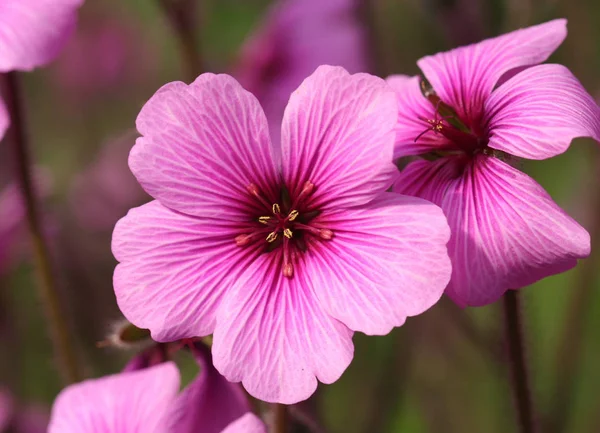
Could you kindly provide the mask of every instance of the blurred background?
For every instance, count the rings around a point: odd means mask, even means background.
[[[59,58],[48,67],[23,75],[28,126],[39,178],[44,222],[51,245],[62,303],[87,378],[118,371],[134,353],[96,346],[121,317],[112,292],[112,273],[115,263],[110,250],[111,233],[116,221],[132,208],[148,200],[127,168],[127,155],[135,140],[135,119],[144,102],[163,84],[175,80],[189,81],[200,72],[226,72],[235,76],[260,99],[276,132],[289,93],[320,64],[339,64],[353,72],[368,71],[384,77],[391,74],[418,74],[416,62],[422,56],[558,17],[568,17],[569,37],[551,60],[568,66],[594,97],[600,95],[600,4],[595,0],[298,0],[271,2],[264,0],[174,0],[175,10],[163,7],[169,0],[87,0],[81,11],[77,32]],[[461,310],[445,298],[437,306],[384,337],[355,336],[356,354],[352,365],[336,384],[319,387],[317,394],[294,410],[295,417],[310,427],[297,427],[297,431],[332,432],[501,433],[516,431],[499,305]],[[573,271],[545,279],[523,290],[527,348],[536,405],[542,432],[600,433],[600,337],[600,244],[594,252]],[[0,407],[10,393],[23,418],[42,426],[50,403],[61,388],[30,261],[24,228],[9,215],[13,190],[7,146],[0,146]],[[551,160],[523,163],[522,169],[542,184],[558,204],[600,239],[600,148],[590,140],[576,140],[568,152]],[[196,372],[195,364],[184,356],[179,359],[188,381]]]

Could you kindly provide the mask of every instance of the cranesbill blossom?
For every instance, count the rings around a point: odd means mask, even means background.
[[[20,235],[19,228],[22,222],[24,215],[24,209],[22,200],[18,190],[15,185],[9,185],[0,191],[0,274],[6,271],[10,264],[11,259],[17,247],[16,242]]]
[[[221,433],[265,433],[265,428],[261,421],[250,413],[246,413],[231,423],[223,430],[215,430],[213,421],[209,419],[206,423],[188,424],[173,424],[174,406],[177,402],[177,392],[179,388],[179,374],[174,363],[168,362],[141,370],[123,373],[98,379],[90,380],[70,386],[61,392],[54,403],[48,433]],[[211,418],[219,419],[221,409],[214,401]],[[186,409],[192,414],[202,407],[190,405]],[[229,402],[218,400],[219,403],[229,404]]]
[[[279,142],[281,120],[290,95],[318,66],[325,64],[343,67],[351,73],[362,72],[369,72],[366,30],[361,23],[358,9],[360,0],[281,0],[274,3],[261,24],[242,47],[238,63],[233,74],[243,87],[254,94],[261,103],[271,127],[271,137],[274,142]]]
[[[31,70],[36,67],[47,64],[56,57],[74,30],[77,10],[82,5],[84,0],[0,0],[0,72],[5,72],[13,70]]]
[[[383,335],[404,322],[406,317],[422,313],[439,299],[451,275],[446,246],[450,231],[439,208],[423,200],[385,192],[397,174],[392,158],[397,105],[393,91],[381,79],[365,74],[350,75],[341,67],[322,66],[292,94],[283,119],[281,146],[272,145],[265,116],[256,98],[227,75],[202,74],[191,86],[177,81],[161,88],[143,108],[136,122],[141,135],[129,156],[130,167],[146,191],[157,200],[133,210],[117,224],[113,237],[113,253],[119,262],[113,278],[118,304],[128,320],[139,327],[151,330],[154,340],[167,341],[212,334],[214,365],[229,380],[242,383],[251,394],[263,400],[293,403],[311,396],[319,380],[328,384],[338,379],[353,358],[352,331]]]
[[[0,433],[45,433],[48,425],[48,415],[45,408],[34,405],[17,405],[9,392],[0,387]]]
[[[564,212],[534,180],[511,165],[517,158],[544,159],[564,152],[575,137],[600,137],[600,123],[597,105],[567,68],[554,64],[536,65],[546,59],[566,37],[566,20],[556,20],[465,47],[423,58],[417,62],[427,81],[417,77],[396,76],[387,79],[397,92],[399,107],[395,156],[429,154],[429,158],[413,162],[407,166],[395,184],[395,191],[428,199],[442,207],[453,230],[449,250],[453,265],[453,275],[446,293],[459,305],[485,305],[496,300],[508,289],[521,288],[542,278],[571,268],[591,251],[589,234]]]

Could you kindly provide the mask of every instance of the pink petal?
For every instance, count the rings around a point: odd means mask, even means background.
[[[451,267],[446,245],[450,237],[450,230],[442,210],[437,206],[424,200],[392,193],[386,193],[364,207],[336,212],[318,220],[318,224],[334,231],[333,240],[318,244],[318,249],[307,260],[309,282],[327,312],[355,331],[380,335],[387,334],[393,327],[402,325],[407,317],[420,314],[436,303],[442,295],[450,279]]]
[[[6,107],[4,103],[0,97],[0,140],[1,142],[10,124],[10,118]]]
[[[265,424],[255,415],[251,413],[247,413],[247,414],[241,417],[237,420],[230,424],[222,433],[265,433],[267,432]]]
[[[137,119],[137,128],[142,135],[131,151],[129,162],[131,169],[146,191],[164,205],[178,211],[192,215],[239,220],[249,197],[247,186],[254,184],[267,196],[277,194],[271,190],[276,173],[271,153],[268,127],[265,116],[256,98],[246,91],[232,78],[226,75],[202,74],[191,86],[177,81],[163,86],[144,106]]]
[[[265,401],[292,404],[308,398],[317,388],[317,379],[324,383],[331,383],[337,380],[350,363],[353,355],[352,332],[345,326],[325,313],[317,301],[316,288],[311,285],[309,271],[303,266],[298,265],[293,278],[283,277],[281,258],[277,253],[261,254],[234,283],[218,314],[213,343],[214,366],[230,381],[241,381],[248,392],[255,397]]]
[[[54,403],[48,433],[119,433],[130,432],[165,433],[165,417],[169,404],[175,397],[179,388],[179,373],[174,363],[169,362],[148,369],[89,380],[68,387],[61,392]]]
[[[285,112],[282,127],[283,176],[292,196],[298,195],[305,182],[310,181],[317,187],[312,197],[314,206],[318,204],[321,209],[332,206],[341,207],[366,203],[390,186],[396,173],[393,163],[394,128],[397,120],[397,103],[393,91],[379,78],[366,74],[349,75],[342,67],[321,66],[293,93]]]
[[[589,256],[590,246],[589,234],[554,203],[549,195],[533,179],[496,158],[480,155],[469,161],[457,158],[450,158],[433,162],[421,161],[411,163],[402,174],[394,190],[431,199],[442,206],[452,229],[452,237],[448,246],[453,266],[452,280],[446,293],[459,305],[481,306],[494,302],[507,290],[520,288],[547,276],[562,272],[575,266],[578,258]],[[411,182],[410,178],[423,180]]]
[[[563,41],[567,33],[565,19],[558,19],[546,23],[519,30],[474,44],[420,59],[418,65],[441,99],[456,110],[460,118],[469,123],[474,124],[479,121],[485,101],[502,75],[514,68],[539,64],[547,59]]]
[[[14,412],[14,403],[12,398],[6,389],[0,388],[0,432],[4,432],[8,427]]]
[[[533,159],[545,159],[565,152],[573,139],[579,137],[592,137],[600,141],[600,111],[596,103],[570,71],[562,65],[547,64],[533,67],[519,73],[497,89],[485,103],[485,112],[490,133],[489,146],[516,156]]]
[[[398,117],[396,127],[396,137],[394,158],[416,155],[443,150],[453,147],[452,143],[442,135],[431,131],[424,133],[429,127],[427,120],[434,120],[440,117],[435,111],[434,105],[425,98],[420,89],[421,78],[417,76],[411,77],[400,75],[394,75],[387,78],[387,82],[394,90],[398,99]]]
[[[77,9],[83,4],[83,0],[0,0],[0,72],[7,72],[13,70],[29,70],[46,64],[55,58],[63,47],[75,28]]]
[[[174,433],[219,433],[233,421],[250,411],[250,407],[247,398],[239,384],[235,384],[228,381],[214,368],[209,349],[197,343],[192,350],[200,366],[200,371],[198,377],[180,394],[172,408],[169,418],[170,431]]]
[[[246,266],[255,251],[250,247],[242,249],[237,247],[230,229],[213,220],[190,217],[173,211],[154,201],[130,211],[115,227],[112,247],[115,258],[121,262],[115,269],[114,286],[118,304],[126,318],[140,328],[150,329],[155,340],[162,341],[171,341],[182,338],[208,335],[213,332],[216,312],[224,293],[236,278],[238,272]]]

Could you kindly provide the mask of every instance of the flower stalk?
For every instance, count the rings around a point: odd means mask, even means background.
[[[506,337],[508,346],[510,367],[511,383],[518,416],[519,431],[522,433],[536,433],[535,419],[527,364],[526,359],[523,330],[523,326],[520,309],[520,303],[517,291],[509,290],[503,295],[503,307]]]
[[[273,433],[288,433],[288,425],[289,415],[287,406],[283,404],[274,404],[272,408],[273,408]]]
[[[34,263],[38,278],[38,289],[48,323],[58,367],[65,383],[71,383],[79,381],[81,377],[76,358],[75,352],[72,346],[65,316],[62,311],[55,277],[52,268],[48,245],[45,240],[31,168],[32,167],[25,126],[24,112],[21,99],[18,74],[14,71],[1,75],[7,106],[11,120],[11,126],[6,134],[7,140],[13,145],[15,177],[23,198]]]

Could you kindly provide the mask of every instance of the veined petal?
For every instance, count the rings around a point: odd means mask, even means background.
[[[454,108],[461,119],[474,127],[481,117],[484,103],[503,74],[515,68],[539,64],[547,59],[563,41],[567,33],[565,19],[557,19],[546,23],[522,29],[474,44],[423,58],[418,61],[418,65],[442,101]]]
[[[489,146],[516,156],[533,159],[545,159],[565,152],[573,139],[579,137],[591,137],[600,141],[600,111],[597,104],[568,69],[561,65],[547,64],[533,67],[520,72],[497,89],[485,103],[485,114],[489,132]]]
[[[10,124],[10,118],[8,112],[4,103],[0,97],[0,140],[1,142]]]
[[[507,290],[520,288],[547,276],[565,271],[576,265],[578,258],[589,256],[590,246],[589,234],[552,201],[551,197],[533,179],[496,158],[480,154],[471,161],[457,158],[449,158],[435,162],[419,161],[409,165],[410,171],[402,174],[394,190],[432,199],[443,207],[452,231],[449,249],[453,267],[452,279],[446,293],[459,305],[481,306],[494,302]],[[420,177],[422,182],[401,182],[405,177]]]
[[[254,183],[266,197],[272,198],[279,191],[272,191],[276,173],[271,151],[268,127],[264,113],[255,97],[243,89],[231,76],[206,74],[200,76],[189,86],[181,82],[169,83],[158,90],[142,109],[137,119],[137,129],[143,135],[132,149],[129,160],[130,168],[146,191],[165,206],[190,215],[237,219],[251,203],[247,187]]]
[[[120,309],[128,320],[140,328],[150,329],[156,341],[172,341],[176,339],[208,335],[213,332],[216,312],[224,293],[251,259],[254,252],[252,246],[241,248],[235,245],[234,236],[228,226],[222,226],[215,221],[187,216],[170,210],[155,200],[133,210],[117,223],[113,236],[112,248],[115,258],[119,261],[114,274],[114,289]]]
[[[315,245],[315,250],[307,260],[308,274],[311,285],[327,312],[355,331],[380,335],[387,334],[393,327],[402,325],[407,317],[422,313],[436,303],[442,295],[450,279],[451,267],[446,245],[450,237],[450,230],[442,210],[437,206],[425,200],[393,193],[385,193],[364,207],[335,212],[318,219],[315,223],[331,229],[335,234],[332,240]]]
[[[276,253],[261,254],[233,284],[218,314],[213,343],[214,366],[230,381],[241,381],[250,394],[264,401],[291,404],[308,398],[317,388],[317,379],[324,383],[331,383],[337,380],[349,364],[353,356],[352,333],[347,327],[324,312],[318,302],[309,271],[304,265],[305,255],[299,256],[300,263],[295,267],[293,279],[283,276],[281,256]]]
[[[179,390],[179,373],[174,363],[168,362],[151,368],[85,381],[68,387],[61,392],[54,403],[48,433],[117,433],[130,432],[163,433],[165,429],[166,415],[169,405]]]
[[[251,410],[247,398],[240,385],[227,381],[213,366],[210,350],[203,345],[197,344],[192,347],[192,352],[200,366],[200,371],[197,377],[178,397],[169,414],[169,427],[168,432],[175,433],[221,433],[223,429],[243,415]]]
[[[416,76],[392,75],[385,80],[395,92],[398,99],[398,114],[396,128],[396,138],[394,152],[394,158],[415,155],[452,148],[452,143],[444,136],[431,130],[425,133],[430,126],[426,120],[436,120],[440,117],[432,103],[425,98],[420,89],[420,77]]]
[[[266,427],[264,423],[255,415],[251,413],[247,413],[247,414],[241,417],[237,420],[230,424],[222,433],[266,433]]]
[[[7,72],[13,70],[29,70],[46,64],[56,57],[65,44],[75,28],[77,9],[83,4],[83,0],[19,0],[13,1],[1,0],[0,5],[0,72]]]
[[[347,207],[366,203],[390,186],[396,173],[396,169],[392,162],[394,141],[394,129],[397,119],[397,103],[394,93],[382,79],[366,74],[349,75],[342,67],[321,66],[311,76],[306,79],[292,95],[285,111],[282,127],[282,152],[283,176],[292,196],[297,195],[308,180],[317,187],[312,197],[312,203],[322,209],[329,207]]]

